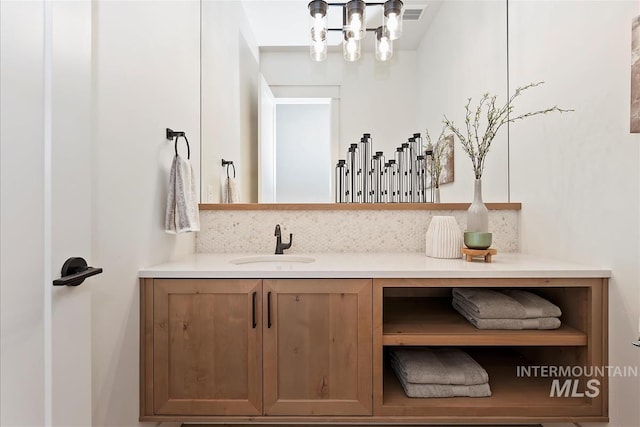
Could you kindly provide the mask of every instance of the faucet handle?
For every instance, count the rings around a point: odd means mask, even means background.
[[[277,224],[275,228],[274,236],[281,236],[281,229],[279,224]]]

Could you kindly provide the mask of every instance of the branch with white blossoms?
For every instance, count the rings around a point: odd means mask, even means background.
[[[445,132],[447,128],[444,125],[434,147],[433,145],[427,128],[425,131],[425,139],[427,143],[426,149],[432,151],[432,160],[430,166],[430,175],[432,178],[432,184],[435,188],[439,188],[439,183],[444,164],[443,163],[443,158],[447,151],[448,146],[444,137]]]
[[[513,110],[513,101],[525,90],[538,86],[545,82],[533,83],[517,88],[506,104],[500,107],[496,107],[496,95],[490,96],[488,92],[484,94],[475,108],[471,108],[471,97],[465,106],[465,119],[466,135],[450,120],[445,115],[443,121],[445,128],[454,133],[461,142],[463,150],[471,159],[476,179],[480,179],[484,170],[485,158],[490,148],[492,142],[500,128],[506,124],[534,116],[554,112],[564,113],[574,111],[560,108],[556,106],[537,111],[525,113],[517,116],[512,116]],[[482,119],[484,110],[486,110],[486,127],[482,134]]]

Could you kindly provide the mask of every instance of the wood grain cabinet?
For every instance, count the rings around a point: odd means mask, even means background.
[[[152,284],[144,284],[145,312],[148,322],[145,369],[147,373],[147,409],[158,415],[258,415],[262,413],[262,324],[257,320],[261,313],[261,280],[206,280],[184,279],[155,279]]]
[[[290,280],[228,279],[143,279],[141,298],[141,420],[181,420],[185,417],[216,416],[296,415],[372,415],[371,280]]]
[[[223,424],[337,424],[384,425],[437,424],[494,425],[608,421],[608,377],[597,373],[589,377],[567,378],[542,373],[534,368],[607,367],[608,281],[606,277],[547,277],[326,279],[141,279],[140,421],[205,422]],[[408,398],[389,364],[388,353],[398,346],[455,347],[465,351],[487,370],[492,395],[485,398]],[[477,330],[450,306],[454,287],[512,288],[530,290],[562,308],[561,328],[552,330]]]
[[[372,379],[371,364],[372,360],[371,315],[371,280],[354,279],[344,280],[283,279],[279,280],[264,280],[264,309],[267,313],[267,323],[264,329],[264,397],[265,413],[269,415],[372,415]]]

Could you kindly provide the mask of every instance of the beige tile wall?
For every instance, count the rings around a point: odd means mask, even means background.
[[[425,247],[425,234],[433,215],[453,215],[463,230],[466,223],[466,211],[403,211],[376,211],[372,210],[334,211],[319,210],[301,211],[210,211],[201,211],[201,230],[197,236],[197,253],[272,253],[275,247],[274,227],[280,223],[284,240],[288,241],[288,233],[293,233],[293,245],[286,253],[343,252],[423,252]],[[517,252],[519,248],[519,210],[489,210],[489,227],[493,235],[493,246],[500,252]]]

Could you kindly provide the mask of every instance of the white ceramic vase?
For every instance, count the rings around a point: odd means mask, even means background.
[[[467,212],[467,226],[466,231],[475,232],[488,232],[488,210],[482,199],[482,183],[481,179],[476,179],[474,183],[474,198]]]
[[[444,258],[453,259],[461,257],[461,250],[463,246],[463,234],[454,216],[434,216],[431,221],[426,234],[426,243],[425,252],[427,256],[435,258]]]

